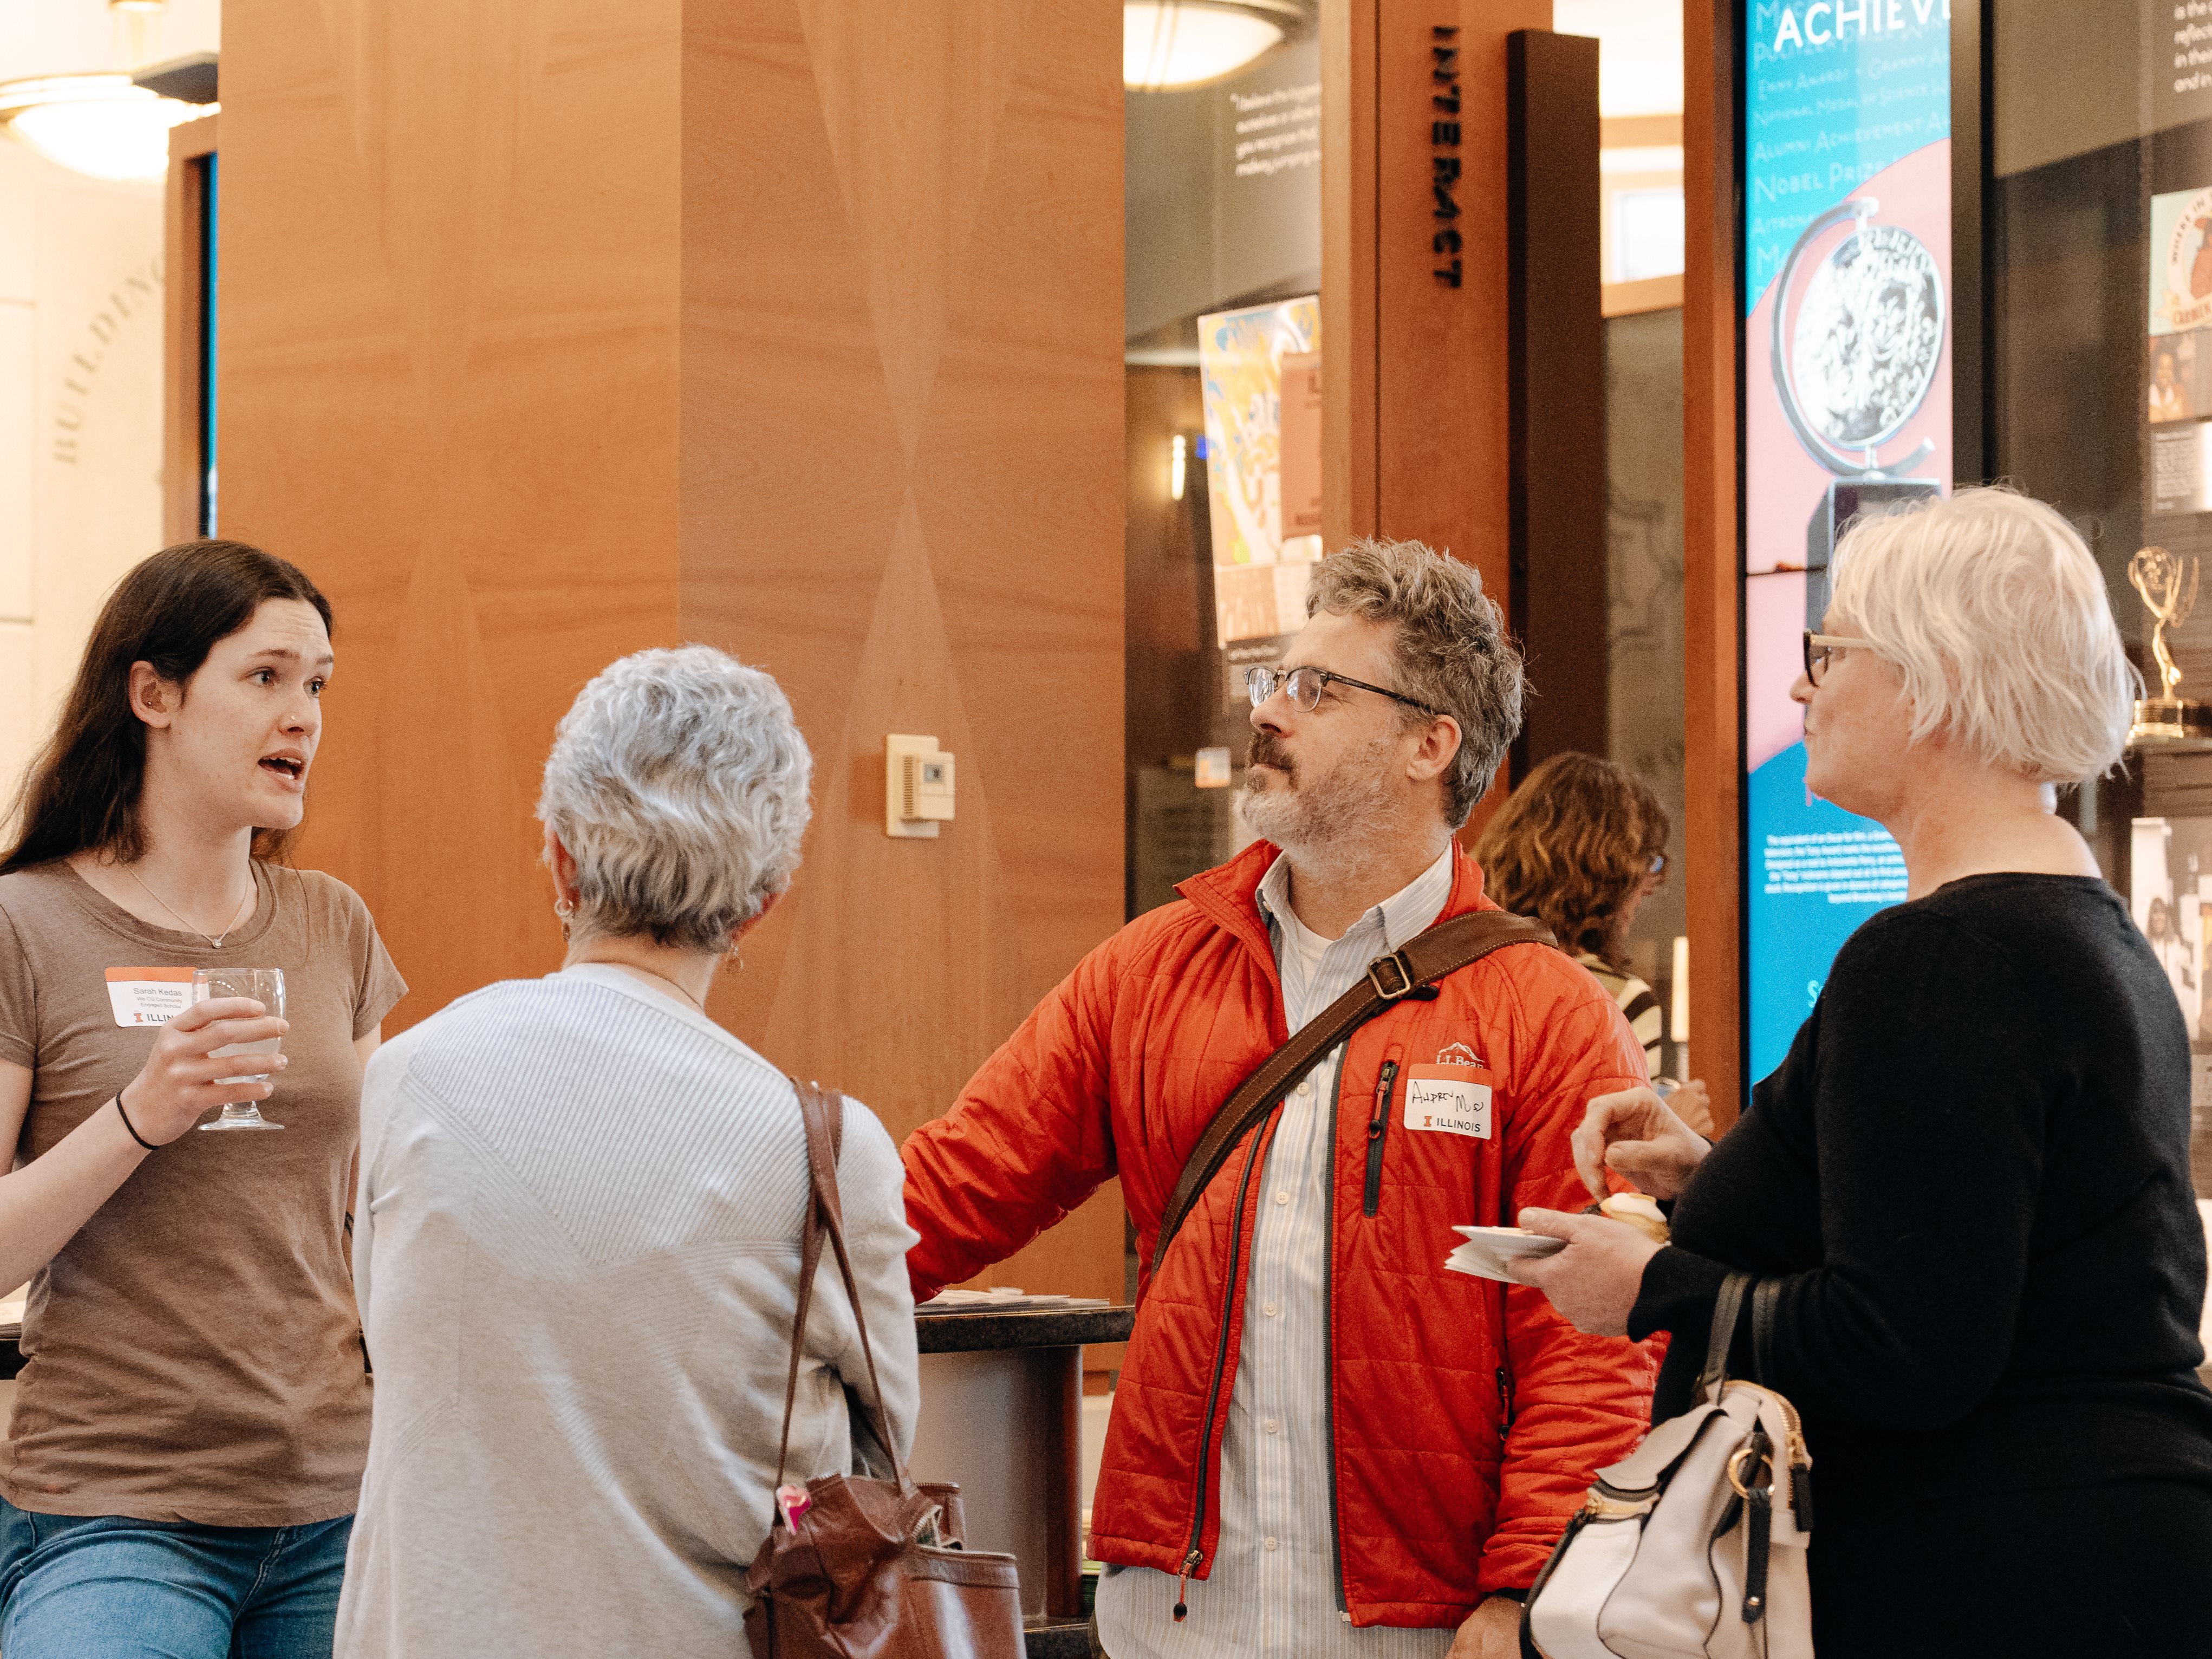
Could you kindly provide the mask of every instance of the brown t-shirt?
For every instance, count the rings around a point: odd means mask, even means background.
[[[27,1161],[50,1149],[137,1075],[158,1029],[120,1025],[106,971],[117,968],[275,967],[285,974],[288,1063],[262,1111],[283,1133],[186,1134],[150,1155],[31,1282],[14,1416],[0,1458],[0,1495],[31,1511],[246,1527],[303,1525],[352,1513],[366,1459],[371,1408],[343,1229],[358,1125],[362,1072],[352,1043],[374,1029],[406,990],[357,895],[328,875],[255,864],[256,911],[216,950],[198,936],[148,926],[100,895],[64,862],[0,877],[0,1060],[33,1069],[32,1099],[16,1152]]]

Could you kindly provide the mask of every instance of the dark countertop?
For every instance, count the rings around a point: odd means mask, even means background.
[[[1089,1620],[1043,1620],[1025,1624],[1024,1634],[1027,1659],[1091,1659]]]
[[[1120,1342],[1128,1340],[1133,1323],[1133,1308],[1125,1306],[1094,1309],[936,1314],[917,1315],[918,1351],[923,1354],[1082,1346]]]
[[[1094,1309],[931,1315],[917,1316],[918,1349],[922,1353],[994,1351],[1024,1348],[1069,1346],[1120,1342],[1128,1339],[1133,1322],[1133,1309],[1127,1307]],[[0,1323],[0,1381],[16,1376],[22,1364],[18,1345],[21,1326]]]

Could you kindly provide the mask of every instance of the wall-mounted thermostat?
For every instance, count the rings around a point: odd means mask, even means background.
[[[939,823],[955,817],[954,757],[939,750],[935,737],[890,733],[886,744],[886,832],[892,837],[936,838]]]

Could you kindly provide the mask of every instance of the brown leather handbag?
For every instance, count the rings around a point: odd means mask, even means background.
[[[1024,1646],[1016,1562],[1012,1555],[965,1551],[957,1486],[919,1486],[909,1478],[882,1401],[865,1316],[842,1232],[836,1164],[843,1097],[794,1079],[805,1125],[811,1192],[804,1228],[792,1355],[775,1482],[782,1486],[805,1332],[825,1233],[832,1245],[860,1333],[875,1400],[875,1430],[893,1465],[892,1480],[836,1473],[808,1482],[809,1504],[791,1526],[777,1504],[771,1530],[748,1571],[747,1584],[756,1601],[744,1620],[754,1659],[1023,1659]]]

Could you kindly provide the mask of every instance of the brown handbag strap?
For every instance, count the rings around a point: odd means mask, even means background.
[[[908,1485],[907,1471],[894,1439],[872,1354],[865,1312],[843,1235],[836,1164],[842,1142],[843,1096],[793,1077],[799,1103],[808,1159],[810,1191],[801,1241],[801,1261],[775,1486],[784,1485],[789,1434],[806,1325],[825,1233],[831,1244],[850,1303],[867,1366],[876,1426],[902,1490]]]
[[[1542,923],[1499,910],[1465,913],[1431,927],[1394,952],[1371,962],[1364,976],[1282,1045],[1249,1076],[1218,1110],[1188,1160],[1165,1207],[1153,1255],[1154,1271],[1198,1198],[1249,1130],[1267,1115],[1299,1078],[1361,1024],[1413,991],[1511,944],[1531,943],[1556,946],[1555,936]]]

